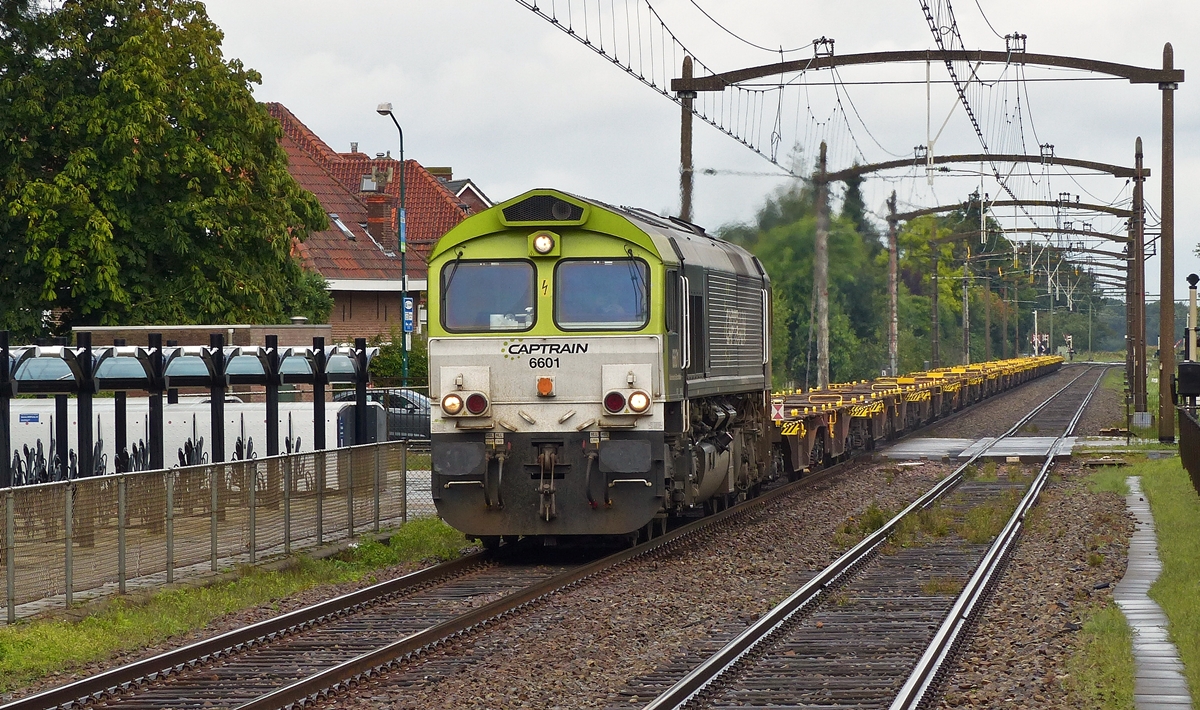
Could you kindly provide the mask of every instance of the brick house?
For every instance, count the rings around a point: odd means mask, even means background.
[[[334,300],[330,321],[334,339],[341,342],[357,337],[386,336],[402,326],[403,275],[407,271],[409,295],[422,305],[427,287],[427,258],[438,238],[473,212],[491,205],[488,199],[468,180],[452,181],[449,168],[426,169],[414,160],[405,160],[407,247],[403,271],[398,239],[399,176],[400,162],[383,153],[373,157],[356,151],[336,153],[282,104],[267,103],[268,112],[280,121],[284,135],[281,142],[289,157],[289,172],[303,188],[313,193],[329,215],[330,229],[313,233],[295,248],[305,265],[324,276]],[[419,304],[417,328],[422,330],[425,308]]]

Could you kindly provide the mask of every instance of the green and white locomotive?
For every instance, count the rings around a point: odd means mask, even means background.
[[[770,375],[769,349],[770,283],[762,264],[751,254],[688,223],[629,208],[619,208],[553,190],[534,190],[469,218],[440,239],[429,261],[429,367],[432,400],[432,492],[439,514],[452,526],[493,546],[503,537],[539,536],[552,543],[564,536],[618,536],[652,532],[669,517],[720,508],[754,491],[781,467],[772,465],[768,412]]]

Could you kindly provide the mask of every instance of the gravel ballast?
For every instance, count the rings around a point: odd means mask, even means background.
[[[940,708],[991,708],[1002,707],[1077,708],[1084,699],[1070,697],[1067,663],[1077,646],[1077,634],[1085,619],[1098,608],[1112,604],[1112,587],[1124,574],[1128,541],[1134,527],[1122,497],[1114,493],[1091,493],[1087,484],[1088,469],[1069,464],[1057,466],[999,583],[990,602],[943,687]]]
[[[1005,433],[1017,420],[1020,416],[1045,400],[1083,372],[1085,366],[1064,366],[1057,372],[1044,376],[1010,392],[1004,393],[979,403],[962,415],[944,423],[935,425],[917,435],[922,438],[929,437],[974,439],[986,437],[997,437]]]
[[[1123,394],[1119,389],[1113,389],[1102,384],[1096,391],[1092,401],[1082,417],[1076,430],[1076,436],[1099,436],[1101,428],[1123,428],[1126,423]],[[1113,441],[1123,443],[1123,437]],[[1107,378],[1111,379],[1111,369]]]
[[[628,680],[647,674],[711,636],[744,626],[780,601],[842,552],[831,544],[833,534],[849,514],[857,514],[873,502],[895,511],[922,493],[953,467],[936,462],[913,467],[863,466],[768,505],[747,522],[694,546],[622,569],[595,582],[555,596],[530,612],[500,623],[445,650],[436,650],[417,667],[362,686],[354,698],[341,697],[326,707],[381,708],[570,708],[603,707],[629,700],[620,693]]]
[[[434,652],[416,676],[402,672],[359,687],[355,698],[339,697],[326,707],[410,708],[441,707],[603,707],[628,701],[620,692],[628,680],[647,674],[718,633],[732,633],[759,616],[841,552],[830,543],[837,527],[873,502],[896,511],[954,467],[931,462],[914,467],[863,466],[768,506],[749,523],[697,547],[668,554],[625,575],[625,570],[550,599],[528,613],[489,627],[487,632]],[[1022,413],[1051,394],[1080,372],[1075,368],[1068,368],[980,405],[927,435],[975,437],[999,435]],[[226,616],[210,627],[156,647],[133,652],[47,679],[43,686],[55,685],[361,587],[364,583],[312,589],[278,602]],[[408,566],[375,574],[380,581],[413,569]]]

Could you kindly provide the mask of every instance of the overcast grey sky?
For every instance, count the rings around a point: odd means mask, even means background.
[[[208,0],[209,15],[225,32],[225,54],[263,73],[258,99],[282,102],[331,146],[344,152],[354,140],[364,152],[396,151],[396,129],[373,109],[381,101],[392,101],[405,132],[406,156],[429,166],[453,166],[456,177],[470,177],[497,202],[534,187],[556,187],[604,201],[678,213],[679,108],[513,0],[414,1]],[[1176,297],[1186,296],[1185,274],[1200,270],[1195,248],[1200,206],[1192,197],[1200,187],[1200,85],[1198,51],[1200,4],[1183,0],[1116,1],[955,0],[954,8],[966,48],[1004,50],[1004,33],[1026,33],[1029,52],[1076,56],[1160,68],[1164,42],[1173,42],[1176,66],[1189,72],[1176,97]],[[842,87],[829,87],[829,72],[809,74],[810,87],[784,91],[782,156],[796,142],[807,167],[821,138],[830,141],[831,169],[907,156],[950,116],[933,153],[979,153],[979,142],[950,85],[934,83],[926,102],[925,65],[851,67],[838,71]],[[1152,228],[1160,205],[1160,92],[1153,86],[1117,81],[999,83],[978,92],[984,102],[974,109],[991,136],[1036,154],[1038,143],[1052,143],[1056,155],[1132,166],[1134,138],[1142,135],[1150,177],[1146,190]],[[836,54],[934,47],[932,36],[917,0],[818,2],[778,0],[696,0],[711,15],[735,33],[762,46],[801,47],[822,36],[836,39]],[[751,220],[767,195],[789,181],[769,162],[709,126],[697,123],[695,149],[697,176],[694,220],[710,228]],[[721,71],[777,61],[778,55],[748,47],[719,29],[688,0],[651,1],[668,26],[707,66]],[[868,180],[864,188],[869,209],[884,215],[884,200],[894,188],[903,209],[956,202],[981,185],[977,165],[928,181],[923,171],[907,170]],[[1016,171],[1008,183],[1021,198],[1047,198],[1066,192],[1087,202],[1119,203],[1130,199],[1127,183],[1111,177],[1070,176],[1033,166]],[[1053,225],[1055,217],[1044,209],[1016,215],[1010,207],[998,215],[1006,226]],[[1119,219],[1071,217],[1111,234],[1120,231]],[[1158,294],[1158,258],[1147,262],[1148,291]],[[1027,78],[1074,77],[1081,74],[1027,69]],[[618,17],[624,0],[604,0],[603,8]],[[983,179],[983,191],[994,196],[1002,191],[992,178]],[[930,67],[933,82],[947,80],[945,65]],[[993,68],[984,80],[1014,77]],[[554,0],[557,13],[569,12],[568,0]],[[811,57],[809,49],[788,58]],[[847,120],[838,117],[838,98]]]

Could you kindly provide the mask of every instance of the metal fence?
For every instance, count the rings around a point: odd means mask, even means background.
[[[250,460],[88,478],[0,490],[4,523],[0,533],[0,556],[6,575],[8,621],[15,621],[17,605],[61,596],[68,606],[77,592],[110,586],[125,594],[129,580],[158,576],[157,582],[171,582],[184,567],[217,569],[255,561],[263,555],[284,554],[434,514],[426,463],[410,470],[410,458],[424,456],[412,453],[407,441],[376,444]]]
[[[1187,471],[1195,489],[1200,493],[1200,427],[1195,408],[1177,407],[1179,414],[1179,448],[1182,465]]]

